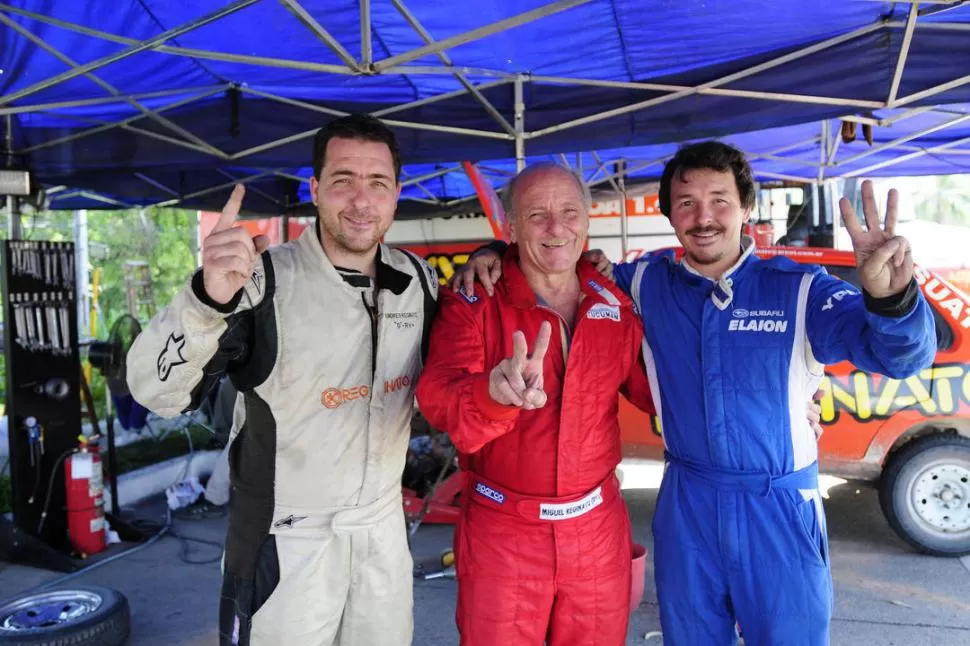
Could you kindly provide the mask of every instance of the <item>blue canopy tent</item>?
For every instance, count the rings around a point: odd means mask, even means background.
[[[699,0],[649,2],[630,0],[479,0],[472,11],[453,11],[432,0],[236,0],[55,3],[51,0],[20,0],[0,5],[0,108],[8,166],[27,168],[47,188],[54,208],[111,207],[160,204],[218,209],[236,180],[250,185],[245,208],[264,213],[298,212],[307,207],[305,181],[313,132],[330,118],[351,111],[368,111],[385,119],[399,134],[407,166],[402,216],[460,208],[471,194],[468,178],[450,171],[460,159],[486,163],[499,179],[529,158],[580,151],[590,174],[604,162],[625,159],[632,179],[649,176],[676,141],[733,135],[756,159],[762,177],[817,179],[833,172],[953,173],[964,159],[967,121],[958,120],[970,101],[970,3],[954,0],[932,2]],[[842,119],[874,124],[874,148],[837,145],[836,131]],[[901,152],[903,162],[867,169]],[[908,137],[899,144],[920,150],[879,146]]]

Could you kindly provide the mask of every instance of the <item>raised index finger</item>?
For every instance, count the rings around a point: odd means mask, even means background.
[[[533,349],[532,355],[532,359],[541,364],[548,349],[551,337],[551,326],[549,322],[543,322],[540,327]]]
[[[227,230],[233,226],[239,213],[245,192],[245,187],[241,184],[237,184],[232,192],[230,197],[223,209],[219,219],[212,232],[218,232]]]

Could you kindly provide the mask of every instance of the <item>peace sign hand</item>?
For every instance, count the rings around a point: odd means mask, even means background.
[[[245,228],[235,225],[245,192],[244,185],[236,185],[216,225],[203,241],[202,248],[203,282],[207,296],[219,304],[225,304],[231,301],[235,295],[251,278],[259,255],[269,246],[269,239],[262,235],[251,238]]]
[[[888,193],[885,229],[880,229],[878,212],[871,181],[867,180],[862,184],[863,210],[868,230],[863,230],[850,202],[844,196],[840,201],[840,211],[854,248],[861,286],[873,297],[882,298],[900,293],[909,285],[914,273],[912,255],[909,243],[904,237],[895,235],[898,203],[898,193],[894,188]]]
[[[551,324],[543,321],[533,347],[533,353],[529,354],[525,335],[519,330],[513,334],[513,356],[505,359],[492,370],[489,377],[489,393],[493,400],[501,404],[515,406],[528,410],[544,407],[547,398],[543,390],[543,363],[551,338]]]

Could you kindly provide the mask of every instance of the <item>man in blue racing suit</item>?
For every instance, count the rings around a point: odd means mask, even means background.
[[[908,241],[894,234],[897,194],[889,192],[885,228],[881,228],[871,183],[863,183],[864,231],[850,203],[843,198],[839,205],[854,248],[863,292],[815,267],[780,258],[760,261],[742,227],[756,204],[752,170],[740,151],[716,141],[683,147],[665,168],[660,184],[660,209],[669,218],[686,256],[678,262],[671,251],[612,266],[615,281],[635,302],[644,320],[644,356],[663,431],[667,463],[653,522],[655,572],[664,642],[669,646],[724,646],[736,644],[736,621],[742,626],[747,646],[827,646],[832,608],[832,588],[825,518],[818,488],[817,444],[803,405],[817,390],[825,365],[849,360],[864,370],[903,379],[931,365],[937,348],[932,314],[913,277],[913,264]],[[484,257],[473,270],[486,286],[496,272]],[[592,251],[590,260],[604,262],[603,254]]]
[[[833,598],[825,519],[818,487],[817,443],[804,415],[804,401],[817,389],[825,365],[849,360],[866,371],[903,379],[933,364],[936,346],[933,316],[913,277],[913,263],[908,241],[894,234],[897,194],[890,190],[884,230],[880,224],[871,182],[862,184],[866,231],[845,198],[839,205],[854,248],[863,294],[816,266],[798,264],[786,258],[757,259],[752,240],[740,234],[756,202],[751,168],[740,151],[716,141],[682,148],[667,165],[661,178],[660,209],[670,220],[686,256],[678,263],[670,252],[614,267],[616,283],[631,294],[644,316],[644,353],[665,440],[667,466],[653,522],[656,582],[665,644],[718,646],[735,643],[735,620],[740,621],[748,646],[793,644],[827,646]]]

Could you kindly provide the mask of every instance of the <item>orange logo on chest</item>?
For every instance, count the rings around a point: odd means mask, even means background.
[[[321,402],[327,409],[334,409],[345,403],[356,399],[367,398],[370,393],[370,388],[366,385],[362,385],[344,389],[336,388],[327,388],[321,395]]]

